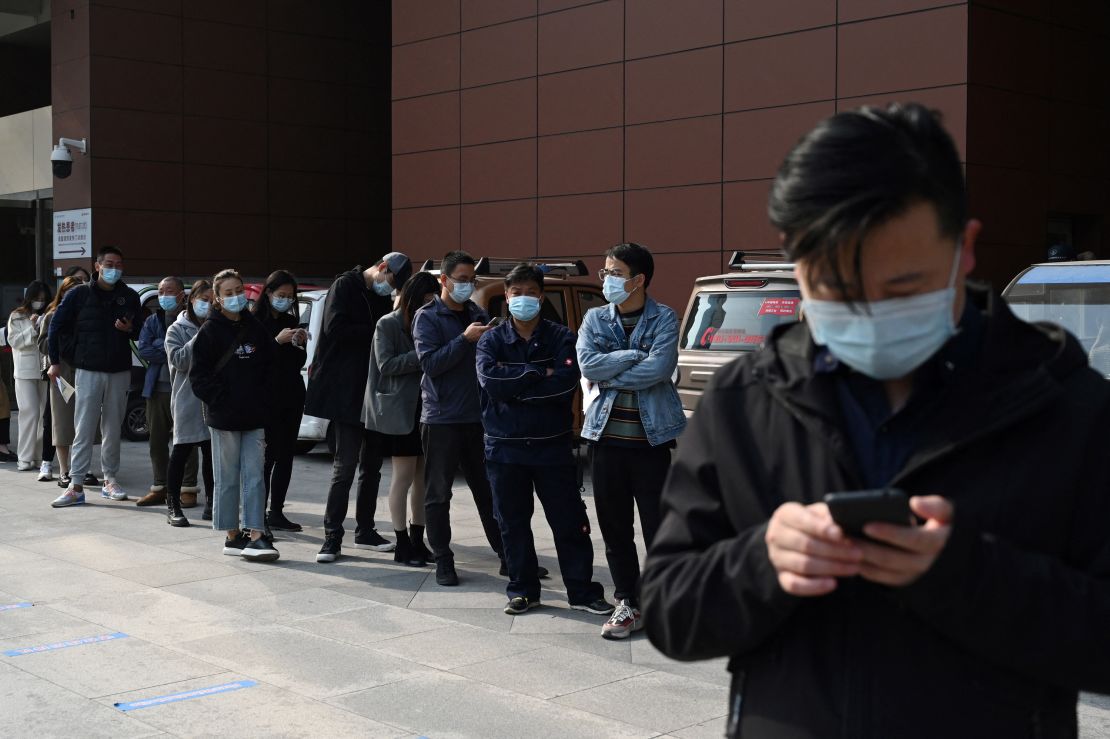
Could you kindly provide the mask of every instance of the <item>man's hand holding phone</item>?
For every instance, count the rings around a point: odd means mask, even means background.
[[[953,503],[940,496],[914,496],[908,502],[914,514],[926,522],[921,526],[906,526],[887,523],[867,523],[863,531],[872,542],[865,540],[858,542],[863,554],[859,573],[862,578],[884,585],[902,587],[913,583],[930,569],[945,546],[950,535],[954,511]]]
[[[114,326],[117,330],[126,333],[131,333],[133,326],[132,321],[130,317],[125,317],[116,320]]]
[[[860,574],[863,553],[858,543],[848,538],[833,520],[827,505],[823,502],[806,505],[790,501],[780,506],[771,517],[765,537],[770,559],[778,574],[779,585],[788,593],[797,596],[824,596],[836,589],[838,577],[850,577]]]
[[[786,592],[798,596],[818,596],[827,594],[836,589],[836,578],[858,576],[876,583],[898,587],[911,584],[929,570],[944,547],[950,534],[954,508],[949,501],[939,496],[918,496],[909,499],[907,508],[924,521],[924,525],[912,525],[907,515],[905,524],[879,520],[879,514],[869,518],[866,501],[860,500],[858,506],[838,507],[837,514],[841,522],[837,523],[827,503],[817,503],[806,506],[796,503],[784,503],[773,514],[765,537],[771,561],[777,572],[780,585]],[[852,538],[845,534],[845,528],[856,530],[854,518],[859,518],[861,538]]]
[[[474,322],[467,327],[463,334],[464,338],[471,343],[475,343],[491,328],[479,322]]]

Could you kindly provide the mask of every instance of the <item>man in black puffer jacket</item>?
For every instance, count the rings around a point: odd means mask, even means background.
[[[75,369],[75,438],[71,449],[70,487],[51,504],[57,508],[83,504],[85,500],[82,483],[89,469],[98,420],[102,437],[101,461],[104,480],[101,497],[117,501],[128,500],[116,479],[120,464],[120,435],[130,384],[132,355],[130,342],[138,339],[143,325],[141,305],[136,291],[119,282],[123,273],[123,255],[117,247],[103,246],[97,256],[98,275],[94,282],[71,289],[56,311],[50,325],[48,340],[51,366],[49,372],[52,382],[60,375],[62,357]]]
[[[733,675],[728,736],[795,739],[814,737],[1075,737],[1077,691],[1110,692],[1110,537],[1110,471],[1101,451],[1110,421],[1110,385],[1089,369],[1078,342],[1058,327],[1024,324],[996,296],[965,285],[981,224],[967,218],[963,174],[955,146],[932,113],[918,105],[844,112],[820,124],[790,153],[773,186],[770,212],[799,278],[806,322],[778,327],[762,351],[738,360],[716,375],[682,439],[663,497],[662,523],[648,557],[644,579],[648,637],[666,654],[685,661],[729,655]],[[830,515],[825,493],[897,487],[909,494],[915,525],[868,522],[861,536],[849,537]]]

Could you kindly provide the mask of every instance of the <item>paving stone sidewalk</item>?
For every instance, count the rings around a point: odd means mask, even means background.
[[[504,587],[466,487],[455,488],[453,523],[461,587],[438,588],[431,571],[394,565],[392,555],[351,549],[335,564],[314,563],[322,538],[323,501],[331,464],[324,454],[297,457],[287,514],[307,527],[302,534],[279,534],[279,563],[250,563],[221,554],[221,536],[200,522],[200,508],[189,511],[196,525],[181,530],[166,526],[162,511],[102,500],[94,490],[83,507],[53,511],[48,505],[60,488],[0,464],[0,737],[280,736],[423,737],[720,737],[724,732],[728,678],[723,660],[691,664],[666,659],[641,634],[621,643],[600,639],[602,618],[569,610],[550,533],[540,515],[536,519],[536,542],[541,561],[554,575],[544,583],[544,608],[514,618],[503,614]],[[124,442],[122,484],[129,493],[140,493],[149,484],[146,445]],[[1083,737],[1110,737],[1110,701],[1092,696],[1082,710]],[[595,525],[595,572],[611,597],[612,588]],[[385,497],[378,506],[379,529],[389,535]],[[380,489],[388,490],[388,463]]]

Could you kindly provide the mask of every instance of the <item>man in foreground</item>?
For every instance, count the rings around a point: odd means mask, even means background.
[[[1077,690],[1110,691],[1110,629],[1110,541],[1104,531],[1110,512],[1110,472],[1097,451],[1110,420],[1110,387],[1089,369],[1077,341],[1056,327],[1024,324],[995,295],[966,284],[981,223],[968,219],[962,169],[955,146],[933,114],[918,104],[840,113],[818,125],[788,156],[773,186],[769,212],[797,269],[806,321],[778,328],[763,351],[730,365],[713,379],[683,440],[663,497],[663,519],[644,572],[649,637],[668,656],[689,660],[730,655],[733,676],[729,736],[794,737],[1076,736]],[[868,523],[862,536],[848,538],[821,500],[826,493],[898,487],[912,497],[913,525]]]

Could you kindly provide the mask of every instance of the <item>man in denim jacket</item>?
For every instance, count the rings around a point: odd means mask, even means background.
[[[638,508],[645,546],[649,546],[659,525],[660,497],[670,464],[671,449],[687,423],[672,378],[678,359],[678,318],[673,310],[654,301],[646,294],[655,269],[651,252],[641,244],[627,243],[609,249],[601,275],[605,297],[612,304],[588,311],[578,335],[577,350],[581,372],[598,393],[587,410],[582,436],[591,442],[591,475],[598,519],[615,588],[615,596],[620,604],[602,630],[603,638],[622,639],[644,626],[639,605],[640,568],[634,537],[634,508]]]

